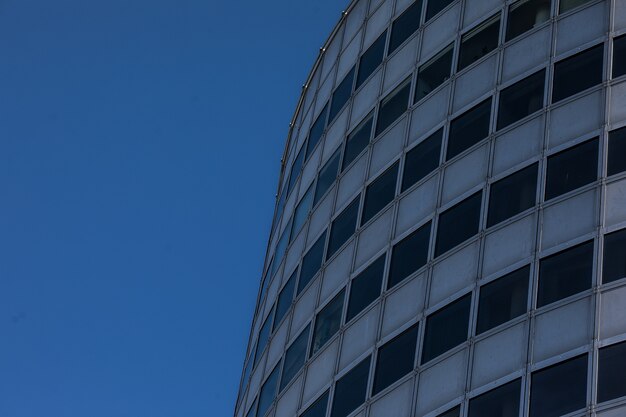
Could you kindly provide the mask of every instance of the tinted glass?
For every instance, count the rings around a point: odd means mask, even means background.
[[[385,264],[385,255],[382,255],[356,277],[352,281],[350,292],[350,297],[348,306],[346,322],[350,320],[358,314],[380,296]]]
[[[455,0],[428,0],[427,6],[426,17],[426,21],[429,20],[454,1]]]
[[[326,413],[329,393],[329,391],[327,391],[318,398],[305,412],[300,415],[300,417],[325,417]]]
[[[548,200],[593,182],[597,179],[598,155],[598,140],[594,139],[565,150],[549,157],[547,161],[547,170],[545,199]]]
[[[276,389],[279,373],[280,361],[275,367],[266,381],[263,385],[260,392],[257,413],[257,417],[261,417],[264,416],[274,400],[276,395]]]
[[[545,76],[545,70],[542,70],[521,80],[501,91],[500,95],[497,126],[499,130],[543,108]]]
[[[305,150],[305,146],[304,144],[296,156],[291,168],[289,180],[287,189],[285,195],[289,194],[299,175],[302,165],[304,158]]]
[[[474,30],[464,35],[461,40],[458,68],[459,71],[473,63],[497,48],[499,38],[500,16],[483,24]]]
[[[450,159],[487,137],[489,133],[489,127],[491,112],[491,98],[489,98],[455,119],[451,121],[446,158]]]
[[[402,192],[422,179],[439,166],[443,129],[439,130],[420,143],[406,154],[402,182]]]
[[[603,273],[603,283],[609,283],[626,277],[626,228],[618,231],[605,235],[604,240]]]
[[[330,110],[329,115],[329,123],[332,122],[339,112],[343,109],[345,105],[348,101],[351,95],[355,72],[355,67],[352,67],[351,69],[334,91],[332,97]]]
[[[487,226],[489,227],[505,220],[534,206],[536,201],[536,190],[537,182],[538,164],[536,163],[496,182],[491,185],[490,192]]]
[[[607,174],[612,175],[626,171],[626,127],[609,132],[608,159]]]
[[[316,352],[325,345],[327,341],[335,335],[339,329],[341,324],[341,320],[344,298],[344,290],[343,290],[333,298],[316,316],[315,326],[313,338],[311,355]]]
[[[469,317],[471,302],[471,294],[468,294],[427,317],[421,363],[423,364],[457,346],[467,340]]]
[[[437,416],[438,417],[459,417],[460,415],[460,406],[458,406],[454,408]]]
[[[565,59],[555,64],[552,98],[553,103],[557,102],[596,85],[599,85],[602,81],[604,43]]]
[[[471,399],[469,403],[469,408],[468,417],[505,417],[512,416],[516,417],[519,416],[521,384],[521,378],[513,381],[489,391],[477,397]]]
[[[390,54],[407,39],[418,29],[420,23],[422,4],[422,0],[417,0],[402,13],[399,17],[395,19],[392,25],[388,54]]]
[[[560,3],[559,12],[562,13],[567,11],[591,1],[592,0],[560,0]]]
[[[323,107],[321,112],[318,116],[311,128],[309,134],[306,153],[305,160],[309,157],[314,149],[321,138],[323,133],[326,126],[327,117],[328,103]]]
[[[614,39],[613,48],[613,58],[612,77],[618,77],[626,74],[626,35],[624,35]]]
[[[421,66],[419,67],[416,87],[415,91],[414,102],[418,101],[427,95],[450,78],[451,72],[453,48],[451,44],[450,46],[433,58]]]
[[[537,301],[537,306],[541,307],[591,288],[593,260],[593,240],[582,244],[543,259],[540,262],[540,266]]]
[[[599,349],[598,389],[598,402],[602,402],[625,396],[626,396],[626,342],[622,342]]]
[[[550,0],[521,0],[511,5],[509,10],[506,34],[506,41],[510,40],[522,34],[547,21],[550,17],[551,4]]]
[[[305,193],[295,210],[292,226],[292,230],[290,238],[290,241],[294,241],[293,240],[301,229],[307,218],[312,204],[314,187],[312,183],[308,189]]]
[[[481,207],[482,192],[478,192],[442,213],[439,218],[436,241],[435,256],[439,256],[478,233]]]
[[[284,357],[284,363],[280,385],[280,391],[289,383],[302,367],[305,362],[309,331],[309,326],[307,326],[296,339],[287,350]]]
[[[324,232],[318,239],[304,256],[303,258],[298,286],[298,294],[302,291],[319,270],[321,266],[323,257],[326,237],[326,232]]]
[[[317,203],[325,194],[335,181],[337,176],[340,156],[340,150],[338,149],[325,164],[323,168],[321,169],[318,177],[313,205],[317,204]]]
[[[387,31],[384,31],[365,52],[364,52],[359,61],[358,76],[357,75],[356,88],[357,88],[371,75],[382,62],[384,54]]]
[[[527,312],[528,296],[528,290],[530,271],[530,267],[526,266],[481,287],[480,292],[478,316],[476,334],[480,334],[497,326],[522,315]]]
[[[357,196],[332,223],[326,259],[330,258],[354,233],[356,229],[358,212],[359,210],[359,196]]]
[[[273,330],[280,324],[285,315],[289,309],[293,300],[296,279],[298,270],[296,269],[291,276],[281,291],[278,298],[273,326]]]
[[[403,114],[405,113],[408,107],[408,102],[410,91],[410,78],[403,83],[403,84],[393,91],[381,102],[377,119],[376,128],[376,135],[380,134],[383,131],[399,118]]]
[[[398,162],[396,162],[369,185],[367,186],[364,203],[363,214],[361,220],[362,225],[369,221],[372,217],[378,213],[392,201],[395,195],[396,183],[398,172]]]
[[[343,161],[342,170],[346,168],[369,144],[372,128],[373,117],[371,115],[350,133],[347,138]]]
[[[398,284],[411,274],[426,264],[430,237],[431,223],[429,222],[424,225],[399,242],[393,247],[389,277],[387,288],[389,289]]]
[[[530,417],[558,417],[586,407],[587,377],[587,354],[533,373],[531,378]]]
[[[335,390],[332,407],[331,417],[345,417],[357,408],[365,401],[368,377],[369,378],[370,356],[361,362],[335,383]]]
[[[255,358],[254,363],[255,367],[261,355],[267,344],[269,337],[271,333],[272,326],[273,310],[265,320],[260,330],[257,342]]]
[[[388,342],[379,349],[377,358],[373,390],[374,395],[386,388],[413,370],[414,366],[417,338],[418,325],[414,325],[392,340]]]

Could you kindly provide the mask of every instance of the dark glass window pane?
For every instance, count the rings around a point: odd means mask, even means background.
[[[339,112],[343,109],[345,105],[348,101],[351,95],[355,72],[355,67],[352,68],[337,87],[333,93],[332,98],[329,116],[329,123],[332,122]]]
[[[421,16],[422,2],[421,0],[417,0],[402,13],[399,17],[395,19],[392,25],[388,55],[394,51],[419,28]]]
[[[515,416],[519,416],[521,384],[521,378],[513,381],[484,393],[477,397],[471,399],[469,403],[469,408],[468,417],[502,417]]]
[[[312,183],[298,204],[295,210],[293,220],[292,227],[292,231],[290,237],[290,241],[293,241],[296,236],[301,229],[307,218],[311,208],[313,197],[313,193],[314,187]]]
[[[399,242],[393,247],[389,277],[387,288],[389,289],[398,284],[411,274],[426,264],[427,260],[431,227],[431,222],[424,225]]]
[[[273,327],[274,330],[279,325],[292,304],[295,286],[297,275],[298,270],[296,269],[291,276],[281,291],[279,295],[278,300],[276,305],[276,309]]]
[[[426,21],[429,20],[454,1],[455,0],[428,0],[427,6],[426,17]]]
[[[370,115],[348,135],[345,148],[342,166],[342,171],[353,161],[354,161],[359,154],[368,146],[370,139],[373,121],[373,117]]]
[[[327,117],[328,103],[326,103],[323,108],[321,112],[313,124],[310,130],[308,139],[305,160],[307,160],[321,138],[326,127]]]
[[[535,163],[500,180],[492,184],[490,190],[490,194],[487,227],[490,227],[503,221],[534,206],[536,201],[536,190],[537,182],[538,164]]]
[[[326,235],[325,231],[317,240],[305,255],[303,258],[297,292],[299,294],[317,273],[321,266],[323,258]]]
[[[530,271],[530,267],[526,266],[481,287],[480,292],[478,316],[476,334],[480,334],[497,326],[522,315],[527,312],[528,296],[528,290]]]
[[[460,415],[460,406],[458,406],[437,416],[438,417],[459,417]]]
[[[359,196],[357,196],[332,223],[326,259],[328,259],[353,235],[356,229],[358,212],[359,210]]]
[[[317,203],[325,194],[335,181],[337,176],[338,169],[340,156],[340,150],[338,149],[330,158],[325,164],[321,170],[318,177],[313,205],[317,204]]]
[[[263,385],[260,392],[257,413],[257,417],[263,417],[271,405],[275,398],[276,394],[276,389],[279,373],[280,361],[275,367],[266,381]]]
[[[302,367],[305,362],[309,331],[310,326],[309,324],[301,333],[286,351],[284,358],[284,363],[280,386],[280,391],[289,383]]]
[[[365,224],[369,220],[378,213],[392,201],[395,195],[396,184],[398,173],[398,162],[396,162],[369,185],[367,186],[364,203],[363,214],[361,220],[361,225]]]
[[[489,98],[455,119],[451,121],[446,158],[448,160],[464,151],[488,136],[491,111],[491,98]]]
[[[626,35],[624,35],[614,39],[613,48],[613,60],[612,75],[614,78],[626,74]]]
[[[599,349],[598,391],[598,402],[602,402],[625,396],[626,396],[626,341]]]
[[[459,71],[470,65],[497,48],[498,44],[499,36],[500,19],[499,16],[483,24],[477,28],[462,36],[459,56],[458,71]]]
[[[586,407],[587,377],[587,354],[563,362],[533,373],[531,379],[530,412],[530,417],[558,417]]]
[[[626,228],[618,231],[605,235],[604,240],[603,274],[603,283],[609,283],[626,277]]]
[[[449,79],[451,72],[453,47],[450,45],[445,49],[427,62],[419,67],[417,81],[414,98],[414,103],[426,96],[435,89]]]
[[[293,163],[290,171],[290,175],[288,185],[285,194],[285,196],[289,194],[299,176],[300,170],[301,170],[305,152],[305,145],[303,145],[296,157]]]
[[[571,248],[570,248],[541,260],[540,265],[537,301],[537,307],[541,307],[551,303],[581,292],[591,288],[593,257],[593,240]]]
[[[414,366],[417,338],[418,325],[414,325],[395,338],[388,342],[379,349],[377,358],[373,390],[374,395],[386,388],[413,370]]]
[[[410,79],[407,79],[397,88],[393,91],[381,102],[377,119],[375,136],[379,134],[383,131],[399,118],[399,117],[407,111],[411,84],[410,83]]]
[[[609,132],[608,162],[607,173],[608,175],[612,175],[626,171],[626,127],[625,127]]]
[[[543,108],[545,77],[545,70],[541,70],[536,73],[525,78],[501,91],[500,95],[498,115],[497,128],[501,129]]]
[[[352,280],[346,322],[349,321],[380,296],[385,264],[385,255],[382,255],[356,277]]]
[[[464,200],[442,213],[439,218],[435,249],[435,256],[439,256],[478,233],[480,218],[482,192],[478,192]]]
[[[267,344],[269,337],[271,333],[272,326],[273,310],[265,320],[259,332],[256,349],[254,364],[255,367],[257,363]]]
[[[317,314],[313,336],[311,356],[312,355],[325,345],[327,341],[335,335],[339,329],[341,324],[341,318],[342,314],[345,290],[342,290]]]
[[[596,85],[599,85],[602,81],[604,43],[589,49],[573,56],[565,59],[555,64],[552,98],[552,104]]]
[[[550,0],[521,0],[510,6],[508,17],[506,36],[506,40],[508,41],[522,34],[547,21],[550,17],[551,4]]]
[[[560,0],[560,2],[559,13],[563,13],[567,11],[591,1],[592,0]]]
[[[376,69],[382,62],[384,54],[387,31],[385,30],[362,55],[359,61],[359,65],[357,79],[355,88],[358,88]]]
[[[325,417],[326,413],[329,393],[328,389],[327,391],[318,398],[305,412],[300,415],[300,417]]]
[[[468,294],[432,314],[427,317],[421,363],[423,364],[433,359],[467,340],[468,334],[469,317],[471,302],[471,294]]]
[[[596,138],[565,150],[549,157],[547,161],[547,170],[545,200],[548,200],[593,182],[597,179],[598,155],[598,140]]]
[[[409,151],[406,155],[402,181],[402,193],[404,191],[422,179],[439,166],[440,158],[443,129],[440,129]]]
[[[370,357],[367,357],[337,381],[332,406],[331,417],[344,417],[348,415],[358,407],[365,401],[368,377],[369,377]]]

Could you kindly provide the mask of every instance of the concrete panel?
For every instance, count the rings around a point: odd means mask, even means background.
[[[350,273],[353,255],[355,245],[353,241],[339,253],[325,269],[322,285],[320,299],[325,299],[338,288],[347,282]]]
[[[386,66],[383,90],[386,91],[408,76],[415,63],[419,38],[418,36],[414,37],[400,49],[394,52],[393,56],[389,60]]]
[[[314,361],[309,364],[303,394],[303,403],[305,403],[317,396],[324,386],[330,381],[334,374],[338,351],[339,344],[339,340],[335,338],[335,341],[326,347],[325,347],[323,351]]]
[[[496,175],[518,164],[528,160],[539,154],[544,142],[544,116],[538,116],[496,138],[495,145],[493,167],[493,175]]]
[[[392,217],[393,215],[393,206],[386,208],[386,212],[372,223],[368,225],[366,229],[359,235],[355,265],[355,269],[358,268],[371,258],[376,253],[386,246],[390,237]]]
[[[351,119],[349,131],[358,124],[370,110],[372,110],[378,100],[380,85],[382,77],[382,72],[380,67],[375,74],[362,86],[358,93],[354,96]]]
[[[445,120],[446,120],[450,90],[450,85],[447,85],[424,101],[415,109],[411,115],[411,128],[410,132],[409,143],[413,142],[421,136]]]
[[[422,221],[433,213],[436,206],[438,182],[439,182],[439,175],[435,175],[412,191],[405,195],[400,201],[396,226],[395,237],[403,234],[406,230]]]
[[[411,407],[414,381],[411,379],[393,390],[372,404],[369,416],[372,417],[409,417],[411,414]]]
[[[366,49],[373,43],[384,30],[390,21],[391,14],[392,2],[386,1],[371,15],[367,22],[364,43]],[[370,10],[372,11],[374,6],[370,6]]]
[[[489,58],[475,67],[464,73],[456,79],[453,106],[453,111],[457,111],[468,104],[492,89],[495,83],[496,76],[497,56],[495,55]]]
[[[433,306],[460,290],[476,281],[479,256],[479,246],[477,242],[468,246],[439,262],[434,266],[432,275],[429,301],[428,305]]]
[[[557,55],[566,52],[603,36],[608,24],[606,13],[606,3],[602,2],[593,6],[585,8],[558,21],[557,28],[557,36],[556,42]]]
[[[380,304],[378,304],[355,322],[344,332],[340,358],[339,369],[343,369],[345,367],[373,346],[376,341],[376,334],[378,326],[378,321],[380,310]]]
[[[302,387],[302,376],[299,376],[289,387],[281,397],[277,403],[275,417],[290,417],[296,415],[299,403],[300,391]]]
[[[452,41],[455,33],[458,26],[460,10],[460,4],[457,3],[456,5],[449,9],[444,13],[440,15],[434,20],[429,22],[424,31],[421,51],[420,56],[420,61],[424,61],[424,57],[429,57]]]
[[[467,351],[466,349],[458,353],[425,370],[420,374],[419,379],[417,402],[417,409],[418,415],[422,415],[439,407],[452,400],[456,397],[462,395],[465,387],[465,379],[467,364]]]
[[[584,193],[565,200],[559,203],[546,208],[544,212],[542,242],[542,249],[546,249],[590,232],[596,227],[597,223],[596,217],[597,207],[596,189]]]
[[[551,33],[551,29],[549,26],[528,36],[521,38],[504,49],[504,59],[502,72],[503,74],[503,81],[505,82],[539,65],[548,60],[550,53]]]
[[[405,138],[406,126],[408,118],[406,116],[376,141],[372,148],[372,154],[369,173],[368,174],[368,180],[372,179],[381,174],[383,167],[387,166],[391,161],[397,158],[402,151]]]
[[[397,329],[415,317],[424,307],[424,300],[426,289],[426,279],[422,273],[392,293],[385,299],[385,307],[382,326],[382,332],[381,336],[384,337]]]
[[[620,180],[620,181],[609,184],[606,189],[605,210],[605,226],[611,226],[626,221],[626,180]]]
[[[550,148],[557,146],[569,140],[577,138],[585,134],[596,130],[600,128],[602,123],[604,103],[604,97],[601,91],[597,91],[557,108],[552,111],[550,116],[549,141]]]
[[[600,338],[605,339],[626,333],[626,304],[624,301],[626,298],[626,287],[621,287],[602,293],[600,300]]]
[[[455,198],[482,183],[486,180],[488,165],[489,148],[487,144],[484,145],[450,165],[445,169],[442,202],[443,206]]]
[[[483,263],[483,276],[487,276],[514,263],[532,255],[535,247],[536,221],[536,215],[532,214],[492,233],[488,235],[485,240],[485,249]]]

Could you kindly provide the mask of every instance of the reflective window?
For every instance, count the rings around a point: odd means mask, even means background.
[[[537,300],[537,307],[541,307],[551,303],[581,292],[591,288],[593,260],[593,241],[589,241],[545,258],[540,261],[540,265]]]
[[[298,294],[302,291],[319,270],[321,266],[323,258],[326,235],[325,231],[317,240],[309,250],[303,257],[300,275],[300,279],[298,285]]]
[[[387,31],[385,30],[362,55],[359,61],[358,74],[355,88],[358,88],[376,69],[382,62],[384,56],[385,44],[387,35]]]
[[[477,323],[476,334],[480,334],[497,326],[522,315],[527,312],[528,296],[528,290],[530,271],[530,267],[526,266],[485,285],[480,288],[479,306]]]
[[[548,200],[593,182],[597,179],[598,155],[598,139],[596,138],[565,150],[549,157],[547,161],[547,172],[546,181],[545,200]]]
[[[290,237],[290,241],[293,241],[304,224],[307,218],[312,204],[314,187],[312,183],[298,204],[295,210],[293,219],[291,236]]]
[[[501,129],[543,108],[544,96],[545,74],[545,69],[535,73],[502,90],[500,94],[497,125],[497,129]]]
[[[449,45],[449,46],[425,63],[419,67],[418,72],[417,81],[414,98],[414,102],[417,102],[427,95],[450,78],[452,63],[453,46]]]
[[[365,196],[363,212],[361,220],[361,225],[363,225],[390,203],[394,199],[397,179],[398,175],[398,162],[396,162],[371,183],[367,186]]]
[[[459,417],[460,415],[460,406],[458,406],[437,416],[438,417]]]
[[[413,370],[414,366],[417,340],[418,326],[413,326],[379,348],[376,366],[373,389],[373,395],[375,395],[395,382]]]
[[[276,329],[281,322],[285,315],[289,309],[293,300],[296,279],[298,270],[296,269],[292,274],[287,282],[279,294],[278,299],[276,306],[275,319],[274,317],[273,329]]]
[[[305,412],[300,415],[300,417],[325,417],[326,413],[329,394],[328,390],[322,394]]]
[[[560,0],[560,2],[559,13],[563,13],[574,8],[589,2],[590,0]]]
[[[407,39],[414,33],[416,32],[420,24],[422,4],[422,0],[417,0],[411,5],[398,17],[393,21],[391,32],[388,55],[394,51]]]
[[[389,277],[387,288],[389,289],[398,284],[411,274],[426,264],[427,260],[430,236],[431,224],[432,223],[428,222],[396,244],[392,250],[392,254]]]
[[[512,174],[492,184],[490,188],[490,193],[488,215],[487,226],[490,227],[503,221],[534,206],[536,201],[536,190],[537,182],[538,164],[535,163]]]
[[[481,206],[482,192],[478,192],[445,211],[439,217],[435,249],[435,256],[439,256],[478,233],[479,227]]]
[[[530,412],[530,417],[558,417],[586,407],[587,379],[587,355],[580,356],[533,373],[531,377]]]
[[[358,212],[359,210],[359,202],[360,196],[357,196],[335,219],[332,223],[326,259],[328,259],[353,235],[356,229]]]
[[[311,128],[309,134],[307,145],[305,160],[307,160],[321,138],[323,133],[326,126],[327,117],[328,103],[326,103]]]
[[[337,381],[335,385],[335,389],[331,413],[331,417],[345,417],[361,405],[365,401],[370,364],[370,357],[367,357]]]
[[[303,145],[296,157],[291,167],[289,180],[287,188],[284,194],[285,196],[290,193],[299,175],[302,165],[304,158],[305,150],[306,146]]]
[[[602,282],[607,283],[615,281],[626,277],[626,229],[623,229],[604,236],[603,276]]]
[[[626,342],[622,342],[601,348],[599,351],[598,388],[598,402],[602,402],[625,396],[626,396]]]
[[[618,77],[626,74],[626,35],[623,35],[617,38],[614,38],[613,45],[613,58],[612,77]]]
[[[259,336],[258,336],[255,356],[254,365],[255,367],[258,362],[267,344],[269,337],[271,333],[272,326],[273,310],[265,320],[259,332]]]
[[[353,161],[354,161],[359,154],[368,146],[371,134],[373,121],[373,116],[370,114],[366,119],[357,126],[347,137],[343,160],[342,167],[342,171]]]
[[[402,193],[404,191],[422,179],[439,166],[441,150],[441,146],[443,133],[443,128],[441,128],[409,151],[406,153],[405,162],[402,180]]]
[[[491,111],[491,97],[451,121],[446,158],[448,160],[464,151],[488,136]]]
[[[471,302],[471,294],[468,294],[444,307],[427,317],[421,363],[425,363],[466,341],[468,336],[469,317]]]
[[[506,42],[522,34],[547,21],[550,18],[551,0],[520,0],[510,6],[509,10],[506,34]]]
[[[316,316],[312,345],[311,356],[324,346],[328,340],[334,336],[338,331],[340,327],[343,308],[345,290],[341,290]]]
[[[350,296],[348,306],[346,322],[350,321],[353,318],[380,296],[385,264],[385,255],[382,255],[352,280],[350,291]]]
[[[426,17],[426,21],[430,20],[430,19],[436,15],[455,0],[428,0],[427,6]]]
[[[517,379],[513,381],[489,391],[474,398],[469,401],[469,408],[468,417],[494,417],[515,416],[519,416],[521,384],[521,379]]]
[[[351,95],[355,72],[355,67],[352,67],[351,69],[334,91],[332,95],[331,105],[328,118],[329,119],[329,123],[333,121],[348,101]]]
[[[267,411],[270,407],[276,396],[276,389],[279,375],[280,361],[272,371],[270,375],[267,379],[263,385],[260,392],[257,411],[257,417],[263,417]]]
[[[287,350],[284,357],[284,363],[280,386],[280,391],[289,383],[302,367],[305,362],[309,331],[310,325],[304,329]]]
[[[458,68],[459,71],[470,65],[497,48],[499,39],[500,16],[499,15],[476,28],[462,37],[460,46]]]
[[[317,204],[318,201],[325,195],[328,190],[332,185],[336,179],[338,170],[340,155],[340,149],[338,149],[330,158],[321,169],[318,177],[313,205]]]
[[[609,132],[608,159],[607,174],[612,175],[626,171],[626,127],[624,127],[619,129]]]
[[[591,48],[556,63],[554,67],[552,99],[552,104],[596,85],[601,84],[602,80],[604,43]]]
[[[376,131],[375,135],[378,135],[398,119],[401,115],[405,113],[408,107],[408,102],[411,86],[410,77],[399,86],[385,97],[380,104],[376,125]]]

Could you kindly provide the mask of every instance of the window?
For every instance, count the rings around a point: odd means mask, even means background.
[[[380,296],[386,258],[383,254],[352,280],[350,291],[350,296],[348,306],[346,322],[348,322]]]
[[[300,415],[300,417],[325,417],[326,413],[329,393],[328,389],[327,391],[322,394],[305,412]]]
[[[256,415],[256,411],[257,401],[255,401],[249,409],[246,415],[246,417],[253,417]]]
[[[622,127],[622,128],[609,132],[608,158],[607,175],[613,175],[626,171],[626,127]]]
[[[271,333],[272,326],[273,310],[266,318],[259,332],[256,349],[254,364],[256,366],[267,344],[269,337]]]
[[[298,270],[296,269],[292,274],[287,282],[279,294],[278,299],[276,306],[275,319],[274,317],[273,329],[276,329],[281,322],[285,315],[289,309],[293,300],[296,279]]]
[[[547,169],[545,199],[548,200],[556,197],[591,183],[597,179],[598,156],[598,139],[596,138],[570,148],[551,156],[547,160]]]
[[[451,73],[453,46],[449,44],[449,46],[425,63],[419,67],[418,72],[417,81],[414,98],[414,102],[417,102],[426,96],[450,78]]]
[[[439,217],[435,250],[435,256],[439,256],[478,233],[479,227],[481,206],[482,192],[478,192],[445,211]]]
[[[613,58],[612,77],[615,78],[626,74],[626,35],[623,35],[617,38],[614,38],[613,45]]]
[[[363,210],[363,214],[361,220],[361,225],[363,225],[378,213],[392,201],[395,195],[396,183],[398,172],[398,162],[396,162],[377,178],[373,182],[368,185],[366,190]]]
[[[354,161],[359,154],[368,146],[370,139],[372,129],[373,119],[371,113],[366,119],[357,126],[347,137],[343,160],[342,167],[342,171],[353,161]]]
[[[291,168],[289,180],[287,188],[284,194],[285,196],[289,194],[293,187],[299,175],[302,165],[304,158],[305,150],[306,146],[304,144],[296,156]]]
[[[409,77],[399,86],[385,97],[380,104],[376,125],[376,131],[375,135],[379,134],[383,131],[399,118],[408,109],[408,102],[411,86]]]
[[[348,101],[351,95],[355,72],[355,68],[354,65],[351,69],[334,91],[332,95],[331,105],[329,114],[328,118],[330,124],[343,108]]]
[[[394,51],[407,39],[414,33],[416,32],[420,24],[422,4],[422,0],[417,0],[411,5],[398,17],[393,21],[391,32],[388,55]]]
[[[626,229],[623,229],[604,236],[603,276],[602,282],[606,284],[626,277]]]
[[[336,179],[338,170],[340,149],[338,149],[330,158],[321,169],[318,177],[313,205],[317,204],[321,198],[325,195],[328,190],[332,185]]]
[[[457,406],[452,409],[447,411],[442,414],[441,414],[436,417],[459,417],[460,415],[460,406]]]
[[[302,291],[319,270],[321,266],[323,257],[326,237],[326,232],[324,232],[312,246],[303,258],[298,286],[298,294]]]
[[[326,259],[328,259],[353,235],[355,231],[357,223],[357,219],[359,208],[359,200],[360,196],[357,196],[332,222],[330,235]]]
[[[534,372],[531,377],[530,412],[530,417],[558,417],[586,407],[587,377],[587,354],[583,355],[538,371]]]
[[[313,124],[309,132],[305,160],[307,160],[321,138],[323,134],[324,130],[326,126],[327,117],[328,103],[326,103],[323,108],[321,112]]]
[[[389,289],[398,284],[411,274],[426,264],[427,260],[430,236],[431,223],[428,222],[396,244],[392,250],[392,254],[389,277],[387,288]]]
[[[451,121],[446,158],[448,160],[464,151],[488,136],[491,113],[491,97]]]
[[[284,363],[280,386],[280,392],[289,383],[302,367],[305,362],[309,331],[310,325],[308,325],[300,334],[286,351],[284,358]]]
[[[534,206],[536,201],[536,192],[538,165],[539,164],[535,163],[512,174],[492,184],[490,188],[490,194],[488,214],[487,226],[490,227],[503,221]]]
[[[601,348],[599,351],[598,388],[598,402],[602,402],[625,396],[626,396],[626,386],[625,382],[626,368],[626,342],[622,342]]]
[[[297,235],[301,229],[307,218],[312,204],[314,186],[311,184],[298,204],[298,206],[296,207],[293,219],[292,228],[290,239],[291,242]]]
[[[384,56],[385,44],[387,35],[387,31],[385,30],[362,55],[359,61],[358,76],[357,74],[356,88],[363,84],[382,62]]]
[[[541,307],[591,288],[593,257],[593,240],[544,258],[540,261],[540,265],[537,300],[537,307]]]
[[[430,20],[430,19],[436,15],[455,0],[428,0],[426,15],[426,21]]]
[[[289,242],[291,229],[291,225],[292,219],[290,219],[281,236],[276,246],[272,263],[269,276],[265,276],[265,280],[267,286],[271,278],[277,270],[281,263]]]
[[[279,375],[280,361],[274,368],[269,376],[266,380],[261,389],[259,397],[257,412],[257,417],[262,417],[264,416],[274,400],[276,395],[276,388],[278,380]]]
[[[589,88],[602,83],[604,43],[598,45],[565,59],[555,64],[554,69],[554,76],[552,98],[552,104]]]
[[[563,13],[567,11],[577,7],[590,1],[592,0],[560,0],[560,2],[559,13]]]
[[[547,21],[550,17],[551,4],[550,0],[520,0],[510,6],[507,25],[506,36],[506,41],[513,39],[522,34]]]
[[[501,91],[500,95],[498,115],[497,128],[501,129],[543,108],[544,97],[545,69],[544,69],[517,82]]]
[[[335,389],[331,413],[331,417],[345,417],[357,408],[365,401],[367,386],[369,375],[370,357],[367,357],[337,381],[335,385]]]
[[[492,417],[515,416],[519,416],[521,384],[521,379],[517,379],[513,381],[489,391],[474,398],[469,401],[469,408],[468,417]]]
[[[345,290],[341,290],[317,315],[316,318],[312,344],[311,356],[324,346],[337,332],[340,329]]]
[[[468,33],[462,36],[459,54],[458,71],[462,70],[497,48],[499,37],[500,17],[497,16]]]
[[[444,307],[427,317],[423,348],[421,362],[423,364],[433,359],[467,340],[468,334],[469,317],[471,302],[471,294],[468,294]]]
[[[527,312],[528,296],[528,290],[530,271],[530,267],[526,266],[485,285],[480,288],[479,307],[476,334],[480,334],[497,326],[522,315]]]
[[[443,133],[443,128],[441,128],[412,149],[406,153],[402,182],[402,192],[418,182],[439,166],[441,150],[441,146]]]
[[[378,351],[373,389],[373,395],[375,395],[395,382],[413,370],[414,366],[417,338],[418,325],[415,325],[410,328],[382,346]]]

